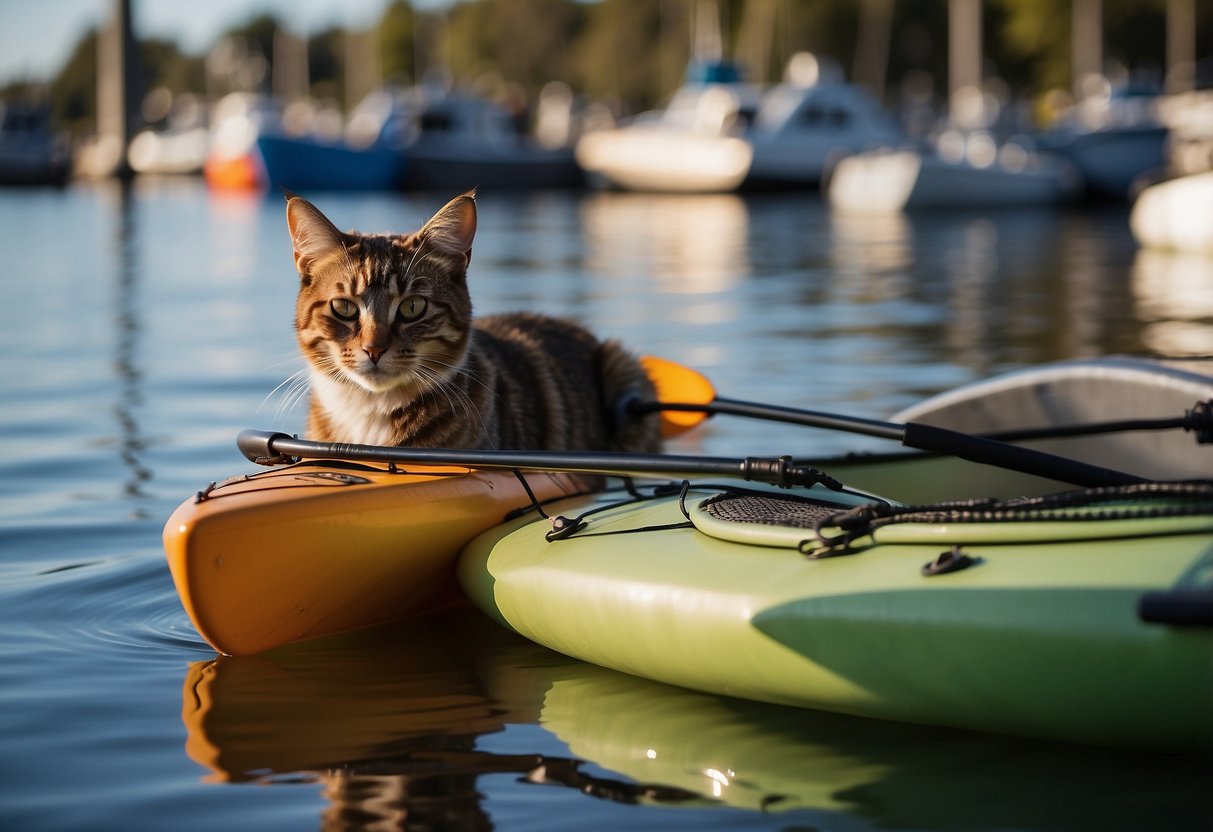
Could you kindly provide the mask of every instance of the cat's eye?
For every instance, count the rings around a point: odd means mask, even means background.
[[[353,301],[347,298],[335,298],[330,303],[330,307],[334,315],[339,319],[348,321],[356,319],[359,311],[357,304]]]
[[[427,301],[423,296],[417,295],[412,295],[402,300],[398,308],[398,315],[404,322],[410,322],[418,320],[425,314],[427,307]]]

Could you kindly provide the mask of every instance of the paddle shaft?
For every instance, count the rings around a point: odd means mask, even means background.
[[[717,397],[712,402],[703,404],[657,403],[639,405],[640,410],[674,410],[743,416],[800,425],[830,429],[894,440],[906,447],[942,453],[972,461],[1086,487],[1113,486],[1147,482],[1145,478],[989,438],[919,423],[902,424],[794,408],[790,408]]]
[[[1004,441],[1013,441],[1075,437],[1139,431],[1193,430],[1190,418],[1186,417],[1153,419],[1131,419],[1113,421],[1002,430],[983,434],[988,438]]]
[[[298,439],[283,433],[245,430],[237,437],[237,445],[247,458],[259,464],[285,464],[301,458],[385,462],[420,465],[457,465],[480,469],[531,470],[614,476],[646,475],[667,477],[722,476],[789,487],[819,483],[838,489],[841,484],[813,468],[794,464],[790,457],[768,458],[730,458],[684,456],[657,454],[620,454],[603,452],[503,451],[394,447],[338,443],[325,443]]]

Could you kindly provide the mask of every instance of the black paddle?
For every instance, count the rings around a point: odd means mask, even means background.
[[[660,476],[722,476],[789,487],[822,484],[834,490],[842,490],[842,483],[813,468],[795,464],[790,457],[766,458],[732,458],[598,452],[504,451],[394,447],[308,441],[278,432],[244,430],[238,435],[237,446],[250,461],[265,465],[287,464],[303,459],[317,459],[388,462],[419,465],[455,465],[481,469],[533,470],[615,476],[645,475]]]
[[[634,413],[677,412],[710,415],[731,415],[848,432],[901,440],[904,425],[882,421],[717,397],[710,402],[634,402],[631,406]],[[1178,417],[1129,419],[1009,429],[980,434],[984,438],[1006,442],[1027,440],[1064,438],[1139,431],[1183,430],[1197,433],[1197,442],[1204,445],[1213,442],[1213,400],[1198,402],[1193,409]]]
[[[872,435],[883,438],[901,439],[901,425],[882,421],[737,400],[717,396],[711,382],[699,372],[666,359],[645,356],[641,360],[658,390],[658,400],[653,402],[630,401],[626,405],[635,414],[661,412],[665,436],[676,436],[697,425],[711,415],[722,414]],[[1197,444],[1213,444],[1213,400],[1197,401],[1193,408],[1178,417],[1140,418],[1010,429],[979,434],[985,438],[1006,442],[1035,439],[1063,438],[1140,431],[1182,430],[1195,433]]]
[[[1146,478],[1015,445],[996,439],[914,422],[904,424],[718,397],[711,383],[697,371],[664,359],[647,356],[641,359],[657,390],[657,402],[632,401],[626,406],[634,414],[662,412],[664,434],[669,437],[686,431],[713,414],[728,414],[848,432],[899,441],[905,447],[945,454],[972,461],[1086,487],[1114,486],[1148,482]]]

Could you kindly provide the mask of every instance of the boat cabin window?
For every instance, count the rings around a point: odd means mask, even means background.
[[[800,111],[799,120],[802,126],[815,129],[828,128],[846,128],[850,122],[850,113],[842,109],[811,105]]]
[[[733,120],[730,126],[738,130],[744,131],[749,129],[755,122],[757,115],[757,109],[752,107],[742,107],[737,111]]]
[[[450,112],[438,111],[428,111],[422,113],[419,118],[420,130],[428,132],[450,132],[455,129],[455,120]]]
[[[35,109],[28,109],[16,107],[0,108],[0,120],[4,132],[40,132],[47,122],[43,112]]]

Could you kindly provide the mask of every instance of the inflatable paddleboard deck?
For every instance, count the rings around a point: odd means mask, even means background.
[[[547,519],[533,515],[482,534],[462,553],[459,570],[462,585],[480,608],[526,638],[573,657],[650,679],[719,694],[881,718],[1082,742],[1213,747],[1213,486],[1199,482],[1085,490],[1025,500],[980,500],[915,508],[819,487],[789,492],[693,482],[680,489],[648,488],[642,497],[615,494],[573,501]]]

